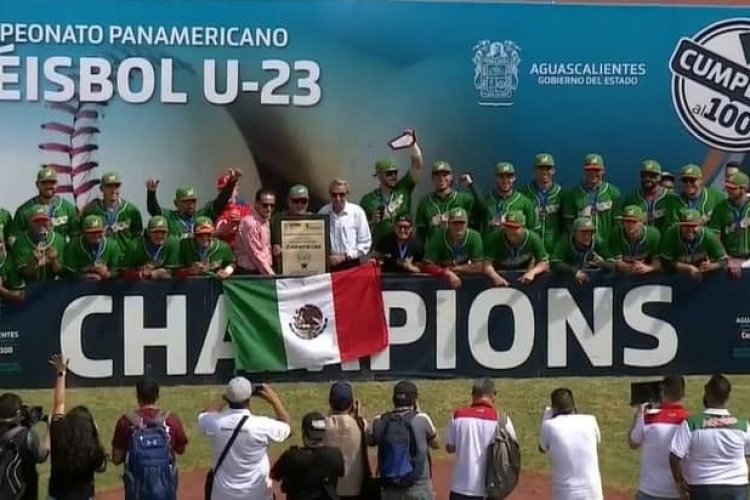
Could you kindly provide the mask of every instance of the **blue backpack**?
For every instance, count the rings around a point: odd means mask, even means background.
[[[165,423],[169,413],[160,411],[155,418],[146,421],[136,414],[126,416],[133,428],[128,450],[124,476],[125,496],[127,500],[177,500],[177,469],[171,446],[171,438]]]
[[[381,416],[385,421],[383,433],[378,443],[378,468],[381,486],[388,489],[405,489],[415,484],[424,465],[422,461],[418,459],[418,452],[416,438],[411,423],[416,413],[391,412]]]

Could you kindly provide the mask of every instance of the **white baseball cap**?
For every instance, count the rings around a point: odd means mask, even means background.
[[[225,398],[231,403],[241,403],[250,399],[252,392],[252,385],[250,381],[243,377],[235,377],[229,381],[225,391]]]

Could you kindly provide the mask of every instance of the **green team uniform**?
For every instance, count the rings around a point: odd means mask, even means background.
[[[675,221],[679,218],[678,214],[684,209],[693,209],[698,211],[702,218],[704,224],[708,223],[716,206],[726,199],[726,195],[715,189],[711,189],[704,187],[695,200],[689,200],[682,194],[675,196],[673,206],[673,217]]]
[[[434,233],[430,238],[426,245],[424,258],[426,262],[430,262],[442,266],[450,266],[474,263],[483,261],[484,255],[482,240],[481,236],[479,232],[468,227],[461,242],[453,242],[451,238],[449,230],[445,228]]]
[[[192,238],[195,225],[195,220],[199,217],[207,217],[213,220],[215,216],[210,204],[200,209],[196,210],[193,217],[187,218],[183,218],[177,210],[169,210],[161,209],[161,215],[167,219],[169,227],[169,236],[181,239],[187,239]]]
[[[162,245],[158,248],[153,246],[148,240],[148,236],[143,236],[130,242],[124,259],[124,267],[128,269],[139,269],[149,264],[157,268],[163,268],[172,269],[180,267],[180,241],[173,237],[168,236]]]
[[[142,233],[143,229],[143,223],[141,214],[137,207],[126,200],[121,200],[117,207],[108,210],[101,199],[95,199],[85,208],[81,217],[84,218],[89,215],[98,215],[104,220],[106,233],[108,237],[112,238],[115,242],[119,244],[124,254],[129,247],[131,241]]]
[[[720,262],[726,260],[727,256],[725,251],[714,232],[705,228],[701,228],[699,233],[692,244],[685,242],[681,236],[679,225],[672,225],[663,236],[661,243],[661,250],[660,255],[661,259],[670,263],[679,262],[693,264],[697,264],[708,258],[716,262]]]
[[[604,240],[595,234],[593,237],[591,246],[587,248],[581,248],[575,244],[573,235],[568,236],[560,239],[550,260],[552,268],[559,271],[571,270],[596,269],[598,268],[592,264],[598,260],[602,261],[607,260],[609,254]]]
[[[49,205],[45,205],[41,198],[37,196],[23,203],[17,210],[14,219],[14,225],[15,229],[19,234],[26,231],[29,227],[28,220],[36,205],[40,205],[47,206],[51,225],[53,229],[68,241],[79,233],[80,223],[77,209],[73,204],[59,196],[54,196]]]
[[[640,188],[625,198],[622,204],[623,207],[632,205],[640,207],[643,211],[646,217],[644,222],[649,226],[655,227],[662,234],[673,224],[677,221],[677,213],[675,209],[679,201],[677,195],[660,187],[657,192],[656,196],[649,199]]]
[[[5,242],[11,247],[16,237],[15,223],[14,222],[12,216],[9,211],[3,208],[0,208],[0,231]]]
[[[183,267],[189,267],[196,262],[205,262],[209,263],[209,271],[216,271],[235,263],[235,258],[229,246],[223,241],[217,238],[212,238],[209,246],[205,251],[201,252],[198,248],[194,239],[183,239],[180,243],[180,265]]]
[[[31,262],[36,261],[35,252],[39,246],[32,238],[28,231],[26,231],[18,236],[12,248],[12,253],[14,258],[14,262],[20,274],[28,280],[33,281],[54,279],[57,275],[48,263],[38,269],[34,277],[26,276],[25,269],[29,266]],[[44,244],[44,248],[54,248],[57,254],[57,259],[64,269],[66,244],[63,237],[54,231],[49,231],[47,240]],[[60,274],[64,271],[61,269]]]
[[[534,208],[534,214],[535,218],[529,220],[536,220],[536,230],[542,239],[544,243],[545,248],[548,253],[553,252],[557,242],[564,232],[561,205],[562,201],[563,191],[559,184],[554,184],[546,191],[541,191],[534,181],[521,188],[520,192],[530,200]]]
[[[4,258],[0,259],[0,278],[4,287],[9,290],[21,290],[26,288],[26,284],[23,278],[19,274],[14,260],[12,254],[6,253]]]
[[[638,261],[649,263],[653,257],[659,257],[661,234],[657,228],[650,226],[644,225],[639,240],[635,243],[630,242],[626,236],[624,228],[619,226],[612,229],[607,242],[607,249],[611,258],[629,263]]]
[[[112,239],[105,237],[93,248],[89,247],[86,243],[83,236],[79,236],[70,241],[67,245],[65,251],[65,264],[67,269],[71,272],[79,275],[85,273],[84,269],[99,263],[104,264],[113,276],[121,268],[123,256],[120,245]]]
[[[709,227],[717,232],[722,243],[727,252],[731,256],[741,258],[746,258],[750,257],[750,203],[746,199],[743,206],[738,208],[727,199],[717,205],[713,212],[709,223]]]
[[[620,190],[608,182],[604,182],[595,190],[590,190],[582,185],[578,186],[563,194],[562,205],[565,227],[567,232],[571,231],[573,221],[579,217],[591,217],[594,223],[596,234],[605,239],[614,225],[614,218],[619,209],[621,198]]]
[[[532,262],[535,264],[550,260],[540,236],[531,230],[525,229],[523,242],[516,246],[511,245],[503,231],[494,231],[485,235],[483,243],[484,251],[484,260],[492,264],[496,269],[515,270],[527,270]]]
[[[474,196],[464,192],[452,191],[447,197],[438,197],[433,193],[428,195],[421,199],[417,207],[416,214],[416,226],[418,235],[427,243],[431,238],[447,225],[448,219],[448,213],[451,209],[459,207],[465,209],[467,213],[471,213],[474,206]]]
[[[490,191],[483,200],[479,202],[479,208],[484,212],[485,216],[483,222],[483,231],[489,231],[495,229],[489,225],[493,222],[500,222],[504,221],[505,215],[511,211],[518,211],[524,214],[528,228],[534,231],[539,230],[534,204],[525,196],[519,191],[514,189],[509,196],[503,197],[495,190]]]
[[[381,192],[380,188],[374,190],[364,195],[360,201],[360,205],[370,219],[374,213],[381,212],[381,221],[371,226],[371,230],[374,244],[385,236],[392,233],[394,229],[395,221],[401,216],[411,214],[411,198],[415,185],[410,173],[408,173],[401,178],[388,196],[384,196]]]

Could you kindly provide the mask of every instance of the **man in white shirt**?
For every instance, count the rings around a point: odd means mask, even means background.
[[[549,455],[552,470],[553,496],[554,500],[604,500],[598,461],[598,445],[601,440],[600,433],[596,419],[593,415],[578,414],[576,408],[572,392],[566,388],[559,388],[551,393],[551,408],[546,408],[540,430],[539,447],[540,451]]]
[[[678,499],[680,495],[671,473],[669,457],[669,449],[674,435],[678,428],[689,416],[681,402],[685,393],[685,379],[681,376],[666,376],[661,383],[661,403],[656,407],[641,405],[637,410],[629,434],[628,440],[631,449],[641,449],[640,477],[636,500],[655,500]]]
[[[331,198],[331,202],[320,209],[319,214],[329,216],[330,224],[330,252],[329,262],[331,271],[347,269],[358,266],[370,252],[372,244],[372,239],[369,225],[366,214],[360,206],[347,201],[349,190],[348,181],[341,179],[336,179],[329,185],[329,194]]]
[[[501,410],[495,406],[496,389],[493,380],[489,378],[475,380],[472,387],[472,402],[470,406],[456,410],[449,421],[446,439],[446,452],[456,455],[453,466],[450,495],[450,500],[483,500],[485,496],[485,468],[488,446],[493,442]],[[516,435],[512,422],[508,416],[506,426],[511,437],[517,441]]]
[[[745,456],[750,455],[750,428],[746,419],[733,416],[725,407],[731,393],[731,385],[728,379],[721,375],[714,375],[705,386],[703,402],[705,408],[703,412],[692,416],[684,421],[673,437],[670,449],[670,465],[675,482],[684,498],[707,500],[748,500],[748,467]]]
[[[207,436],[210,441],[212,452],[212,467],[214,471],[212,494],[212,500],[272,500],[272,483],[269,477],[270,466],[267,450],[271,443],[280,443],[289,438],[291,432],[289,415],[278,396],[268,385],[261,385],[255,395],[269,403],[274,411],[276,419],[253,415],[249,409],[250,398],[254,395],[251,383],[243,377],[235,377],[230,381],[222,398],[218,401],[211,404],[198,418],[198,424],[201,432]],[[247,417],[220,467],[216,469],[217,460],[243,417]]]

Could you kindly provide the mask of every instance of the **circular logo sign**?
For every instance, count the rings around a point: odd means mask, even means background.
[[[681,39],[670,60],[670,67],[672,74],[672,94],[674,106],[683,124],[700,141],[714,148],[729,152],[750,152],[750,19],[731,19],[712,24],[693,37]]]

